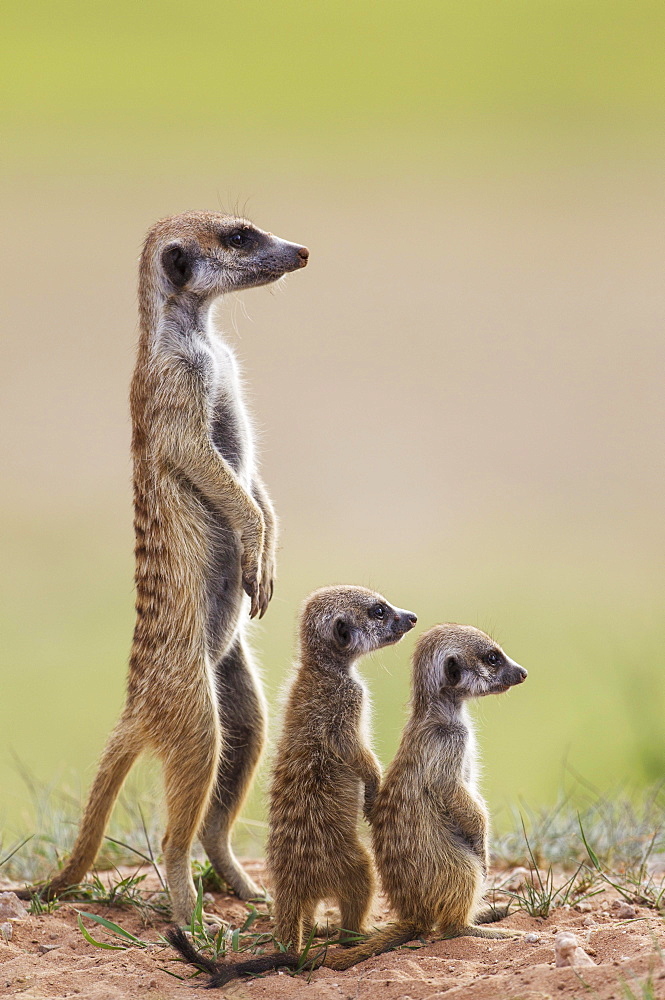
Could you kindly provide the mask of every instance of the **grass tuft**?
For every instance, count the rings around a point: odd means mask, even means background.
[[[604,795],[594,789],[577,788],[576,794],[561,795],[554,806],[534,809],[524,804],[511,811],[511,829],[495,838],[493,846],[493,861],[503,867],[536,865],[539,869],[551,865],[571,870],[582,864],[589,864],[591,859],[584,841],[580,836],[580,823],[588,834],[596,855],[603,864],[618,871],[626,871],[638,868],[647,859],[665,851],[665,795],[661,784],[635,798],[626,794]],[[528,845],[525,841],[525,829],[528,834]]]

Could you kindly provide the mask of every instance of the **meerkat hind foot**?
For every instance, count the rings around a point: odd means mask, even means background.
[[[243,901],[251,901],[266,902],[270,900],[270,896],[266,890],[260,887],[251,879],[248,877],[235,885],[230,886],[234,893]]]
[[[225,869],[220,871],[213,864],[222,884],[222,890],[236,896],[243,901],[269,902],[271,898],[266,889],[260,887],[239,867],[234,870]]]
[[[266,890],[258,886],[254,881],[244,870],[238,861],[233,857],[216,858],[213,860],[210,856],[211,852],[207,852],[213,868],[222,882],[228,887],[229,891],[243,901],[269,901],[270,897]]]
[[[507,904],[497,906],[489,904],[485,906],[474,915],[474,924],[482,924],[493,923],[503,919],[509,914],[509,905]]]

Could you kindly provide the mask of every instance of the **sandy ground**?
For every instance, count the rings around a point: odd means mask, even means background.
[[[654,991],[643,996],[665,998],[665,965],[661,956],[665,945],[665,926],[660,915],[639,906],[632,921],[620,917],[611,891],[589,899],[590,910],[558,909],[546,920],[534,919],[521,912],[510,915],[504,925],[536,933],[538,940],[487,941],[473,938],[427,942],[374,958],[344,973],[321,969],[307,977],[282,973],[229,985],[215,995],[251,1000],[306,997],[310,1000],[358,1000],[379,997],[383,1000],[424,1000],[444,995],[451,1000],[541,1000],[558,997],[592,997],[601,1000],[625,1000],[624,984],[630,984],[636,997],[642,998],[641,983],[651,973]],[[77,905],[65,903],[56,912],[12,920],[11,941],[0,941],[0,996],[33,999],[78,997],[82,1000],[131,1000],[144,996],[156,1000],[193,997],[203,980],[190,977],[190,969],[174,959],[173,951],[158,940],[168,924],[157,917],[146,926],[137,910],[78,903],[79,909],[100,914],[152,944],[144,949],[131,947],[123,951],[102,950],[86,943],[77,926]],[[561,930],[572,930],[597,967],[556,968],[554,964],[554,938]],[[238,927],[247,914],[243,903],[217,893],[207,908]],[[95,938],[111,942],[116,940],[98,925],[86,921]],[[380,900],[374,916],[378,922],[390,917],[384,901]],[[259,880],[263,873],[262,862],[248,860],[247,867]],[[269,927],[268,916],[253,925],[256,930]],[[150,889],[158,888],[154,874],[143,883]],[[321,914],[334,920],[333,910]]]

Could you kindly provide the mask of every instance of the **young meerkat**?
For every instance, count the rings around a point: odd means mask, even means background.
[[[329,952],[322,958],[315,957],[306,968],[323,965],[340,971],[434,930],[445,939],[468,934],[485,938],[519,937],[520,932],[477,925],[497,919],[497,912],[480,906],[488,864],[488,819],[486,807],[476,788],[476,759],[473,732],[465,704],[469,698],[501,693],[526,679],[527,671],[509,658],[488,635],[468,625],[436,625],[420,637],[413,658],[412,710],[395,757],[385,775],[370,812],[375,859],[382,885],[399,920],[352,949]],[[209,986],[221,986],[242,974],[255,974],[279,967],[297,968],[298,960],[294,955],[266,956],[232,966],[217,965],[198,954],[183,934],[172,941],[187,960],[211,974]]]
[[[481,908],[483,890],[489,865],[487,808],[477,789],[476,741],[465,703],[470,699],[504,692],[527,679],[527,671],[508,657],[490,637],[472,626],[445,624],[428,629],[418,640],[413,659],[411,716],[405,727],[397,753],[389,767],[371,812],[373,849],[381,883],[399,920],[340,957],[334,968],[347,968],[369,957],[391,949],[433,931],[444,939],[466,935],[488,938],[519,937],[520,931],[478,926],[504,915],[490,907]]]
[[[214,869],[242,899],[260,892],[238,863],[230,846],[229,831],[245,795],[264,743],[265,717],[263,698],[244,637],[248,593],[250,617],[263,615],[272,596],[277,528],[271,502],[258,474],[249,418],[244,405],[234,355],[211,325],[211,305],[223,293],[267,284],[306,265],[309,250],[260,230],[244,219],[207,212],[190,212],[159,221],[146,235],[139,267],[140,337],[131,393],[137,616],[130,659],[126,705],[105,748],[71,856],[64,867],[41,892],[52,897],[81,881],[94,862],[115,798],[134,760],[143,749],[155,752],[164,768],[167,820],[163,849],[174,920],[188,923],[196,898],[190,867],[190,848],[197,831]]]
[[[366,690],[354,667],[361,656],[398,641],[417,623],[416,614],[393,607],[379,594],[361,587],[335,586],[315,591],[304,604],[300,622],[300,662],[290,688],[283,726],[272,771],[267,856],[274,900],[275,938],[289,947],[290,954],[277,953],[234,965],[211,963],[201,957],[181,931],[170,931],[169,938],[184,957],[214,974],[210,986],[220,986],[243,973],[259,972],[285,965],[296,965],[304,940],[313,928],[315,909],[320,900],[334,897],[339,903],[342,929],[353,934],[363,933],[375,890],[375,874],[370,854],[359,839],[357,829],[361,805],[366,816],[371,812],[382,779],[379,765],[368,743]]]

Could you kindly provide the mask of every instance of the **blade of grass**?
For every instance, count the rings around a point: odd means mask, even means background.
[[[146,943],[131,933],[112,921],[98,915],[82,911],[77,911],[80,917],[86,917],[94,921],[103,926],[108,930],[118,936],[123,937],[128,940],[134,945],[140,947],[145,947]]]
[[[5,857],[0,861],[0,868],[8,861],[26,844],[33,839],[34,834],[28,836]]]
[[[128,946],[122,945],[114,945],[96,940],[88,931],[83,924],[81,912],[78,912],[78,926],[85,940],[89,943],[98,948],[110,950],[127,950]]]
[[[148,833],[142,808],[139,803],[138,808],[144,834],[152,866],[156,873],[163,890],[166,891],[166,886],[159,870],[156,864]]]

